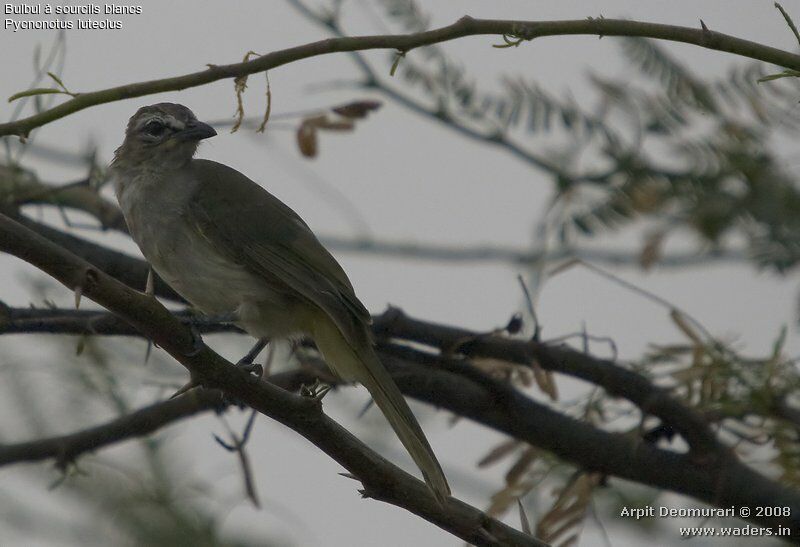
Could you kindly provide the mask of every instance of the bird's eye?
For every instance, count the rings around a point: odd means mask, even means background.
[[[147,123],[144,128],[145,131],[148,135],[156,137],[161,136],[164,132],[166,128],[165,128],[164,124],[159,121],[154,120]]]

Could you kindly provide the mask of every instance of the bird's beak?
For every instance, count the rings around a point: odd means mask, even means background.
[[[192,140],[200,140],[212,137],[217,135],[217,131],[210,125],[202,122],[197,121],[189,123],[183,130],[175,133],[175,137],[181,140],[187,141]]]

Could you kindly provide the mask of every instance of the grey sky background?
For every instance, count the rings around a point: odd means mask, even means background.
[[[504,152],[470,141],[388,102],[348,135],[322,134],[319,157],[309,162],[297,153],[293,132],[274,129],[261,136],[244,129],[233,135],[223,132],[203,145],[198,155],[235,166],[294,208],[318,234],[363,235],[352,217],[320,194],[320,179],[348,198],[377,239],[468,245],[531,246],[534,225],[550,196],[550,182]],[[354,482],[339,476],[340,468],[292,432],[263,418],[257,422],[250,450],[265,508],[257,512],[241,497],[237,462],[214,443],[209,432],[222,430],[214,418],[205,417],[170,428],[165,435],[183,465],[210,484],[209,506],[217,509],[225,528],[282,538],[299,545],[458,545],[460,541],[400,509],[359,499]],[[208,63],[237,63],[249,49],[263,53],[323,38],[325,34],[281,1],[200,2],[182,1],[140,1],[143,15],[108,17],[124,21],[122,31],[68,31],[63,81],[73,91],[93,90],[200,70]],[[485,331],[502,325],[524,305],[516,279],[519,269],[499,264],[441,264],[338,253],[363,303],[375,313],[392,303],[417,316]],[[788,353],[798,354],[796,279],[755,272],[752,267],[727,265],[680,270],[617,270],[620,276],[671,301],[701,321],[714,334],[738,341],[738,346],[755,355],[767,352],[782,325],[789,325]],[[518,19],[563,19],[602,15],[698,27],[700,17],[712,29],[786,49],[796,48],[795,40],[770,0],[637,1],[569,2],[498,1],[420,2],[436,27],[464,16]],[[546,282],[537,307],[547,338],[579,330],[583,321],[592,334],[614,337],[623,358],[637,358],[650,342],[667,343],[682,340],[664,309],[587,271],[575,268]],[[494,37],[461,39],[444,45],[489,90],[502,74],[523,74],[554,93],[569,90],[579,101],[592,99],[585,79],[589,70],[610,76],[625,73],[618,46],[612,38],[553,37],[509,49],[493,49]],[[35,134],[36,142],[78,152],[95,142],[105,162],[121,141],[126,120],[142,105],[163,101],[186,103],[202,121],[230,118],[236,108],[232,81],[222,81],[208,86],[94,107],[50,124]],[[476,471],[475,463],[502,436],[463,421],[450,428],[448,415],[416,405],[425,421],[423,425],[459,497],[482,508],[501,483],[504,469]],[[295,63],[270,72],[274,114],[337,104],[356,98],[382,98],[362,91],[312,90],[312,85],[359,75],[345,54],[337,54]],[[34,47],[50,47],[55,31],[0,31],[0,97],[7,97],[30,85]],[[0,470],[0,493],[32,500],[69,518],[92,518],[90,513],[60,504],[61,494],[47,492],[45,478],[14,467]],[[32,337],[1,337],[0,358],[12,366],[56,367],[51,347]],[[0,255],[0,301],[19,306],[28,305],[27,281],[44,275],[16,259]],[[326,397],[326,410],[357,433],[368,429],[374,416],[355,418],[367,394],[350,389]],[[672,43],[668,47],[701,76],[722,75],[738,58]],[[375,0],[344,1],[345,24],[351,34],[380,34],[372,19],[359,14],[365,5],[375,12]],[[68,182],[85,172],[26,155],[22,161],[51,183]],[[263,75],[252,76],[245,102],[248,115],[261,116],[264,103]],[[23,422],[7,411],[0,419],[0,440],[28,439]],[[641,232],[593,240],[594,246],[634,249],[641,245]],[[369,437],[394,461],[413,469],[390,435]],[[52,432],[65,432],[99,421],[103,416],[82,416],[78,422],[60,423],[61,415],[51,423]],[[230,358],[237,358],[249,340],[230,343],[214,336],[208,340]],[[640,541],[607,517],[604,523],[615,543]],[[89,236],[139,255],[132,242],[100,233]],[[376,69],[388,77],[387,51],[367,54]],[[103,453],[104,459],[136,458],[130,444]],[[580,544],[593,545],[601,539],[596,525],[590,521]],[[0,544],[22,544],[17,531],[0,529]],[[44,534],[24,540],[26,545],[57,545]],[[677,523],[659,522],[677,545]],[[0,102],[0,119],[7,120],[14,105]],[[784,6],[800,18],[800,3],[786,0]],[[72,296],[63,291],[53,293],[56,300],[67,305]],[[689,248],[693,241],[674,241],[671,248]],[[567,396],[575,384],[558,379]],[[794,147],[787,142],[785,151],[791,163]],[[518,527],[515,512],[506,521]]]

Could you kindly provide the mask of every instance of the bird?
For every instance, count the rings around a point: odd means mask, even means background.
[[[142,107],[129,119],[122,144],[116,149],[108,171],[129,232],[153,270],[195,308],[207,315],[231,317],[245,332],[259,339],[283,340],[312,339],[329,367],[342,379],[364,385],[421,472],[426,483],[440,503],[450,495],[450,487],[435,454],[401,392],[375,352],[369,325],[372,317],[356,295],[346,273],[297,213],[254,181],[233,168],[211,160],[194,158],[200,142],[217,134],[212,126],[199,120],[188,107],[174,103],[160,103]]]

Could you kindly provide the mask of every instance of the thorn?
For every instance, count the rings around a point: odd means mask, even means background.
[[[194,380],[191,380],[183,386],[172,395],[168,399],[173,399],[187,392],[196,387],[200,387],[200,383]]]
[[[147,345],[144,360],[144,365],[145,363],[146,365],[149,360],[152,350],[153,344],[152,340],[147,339]]]
[[[530,536],[533,536],[531,529],[529,520],[527,516],[521,500],[518,497],[517,501],[519,512],[519,516],[521,524],[521,528],[524,533]]]
[[[152,267],[149,267],[147,276],[146,280],[145,293],[148,296],[154,296],[154,276]]]
[[[80,304],[82,295],[83,293],[83,285],[79,285],[74,288],[75,306],[76,310],[79,309]]]
[[[350,473],[344,472],[342,472],[337,474],[340,475],[340,476],[354,480],[359,481],[359,479],[354,475]]]
[[[701,26],[703,31],[705,32],[709,32],[709,29],[702,19],[700,19]]]
[[[81,298],[83,294],[85,286],[91,284],[95,284],[98,280],[98,272],[91,268],[87,268],[83,273],[84,280],[74,288],[75,300],[75,308],[78,309],[80,304]]]
[[[405,57],[407,51],[397,50],[396,56],[392,65],[390,69],[390,77],[394,77],[397,69],[401,60]]]

